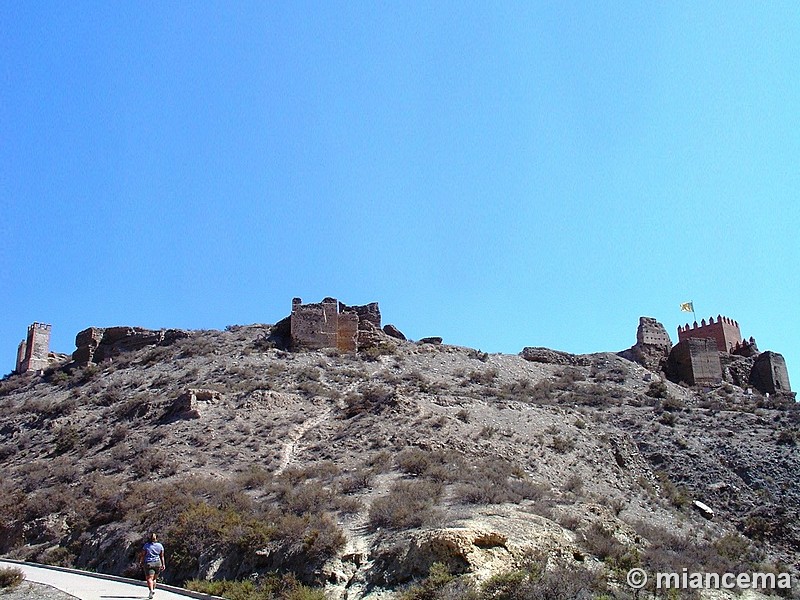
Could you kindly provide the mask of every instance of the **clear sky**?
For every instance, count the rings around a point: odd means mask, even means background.
[[[33,320],[53,324],[53,350],[71,353],[76,333],[89,326],[125,325],[211,329],[256,322],[272,323],[289,314],[292,296],[313,302],[332,295],[351,305],[379,301],[384,318],[413,338],[440,334],[446,342],[514,354],[529,344],[574,352],[619,351],[634,344],[639,315],[658,318],[676,342],[680,302],[694,301],[698,319],[723,314],[738,320],[744,335],[785,356],[794,390],[800,389],[800,276],[800,206],[800,4],[793,2],[298,2],[1,2],[0,7],[0,285],[3,301],[0,342],[7,372],[13,369],[17,344]]]

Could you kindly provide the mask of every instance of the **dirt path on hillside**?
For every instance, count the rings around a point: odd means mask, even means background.
[[[274,476],[280,475],[288,466],[297,454],[299,443],[306,433],[319,425],[328,417],[331,412],[331,408],[326,408],[322,413],[301,423],[297,429],[290,434],[281,451],[281,460],[277,469]]]

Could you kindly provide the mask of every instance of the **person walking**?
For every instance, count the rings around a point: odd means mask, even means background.
[[[157,535],[152,533],[149,541],[144,544],[140,556],[140,561],[144,570],[149,591],[149,600],[154,597],[156,581],[159,574],[165,569],[164,546],[158,542]]]

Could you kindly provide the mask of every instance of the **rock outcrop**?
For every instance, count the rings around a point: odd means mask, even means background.
[[[190,418],[191,419],[200,418],[205,407],[222,399],[222,394],[217,390],[202,388],[188,388],[176,399],[168,411],[166,417]]]
[[[533,362],[571,366],[585,366],[589,364],[589,361],[583,357],[569,353],[550,349],[542,347],[525,347],[519,355],[526,360]]]
[[[395,326],[391,324],[388,324],[383,327],[383,331],[389,336],[403,341],[407,340],[406,336]]]
[[[190,336],[186,331],[175,329],[152,330],[136,327],[121,327],[101,328],[91,327],[78,333],[76,337],[76,349],[72,355],[73,361],[79,364],[98,363],[125,352],[137,350],[150,345],[168,345],[178,340]]]

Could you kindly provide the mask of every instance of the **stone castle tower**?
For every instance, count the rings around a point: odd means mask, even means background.
[[[16,373],[22,373],[41,370],[47,367],[50,342],[51,329],[51,325],[35,322],[28,327],[27,339],[21,341],[18,347],[17,355],[16,368]]]
[[[680,341],[691,339],[712,339],[716,342],[717,351],[731,353],[742,342],[742,338],[738,322],[730,318],[718,315],[716,322],[711,316],[707,324],[704,318],[699,325],[695,321],[692,326],[688,324],[678,327],[678,336]]]

